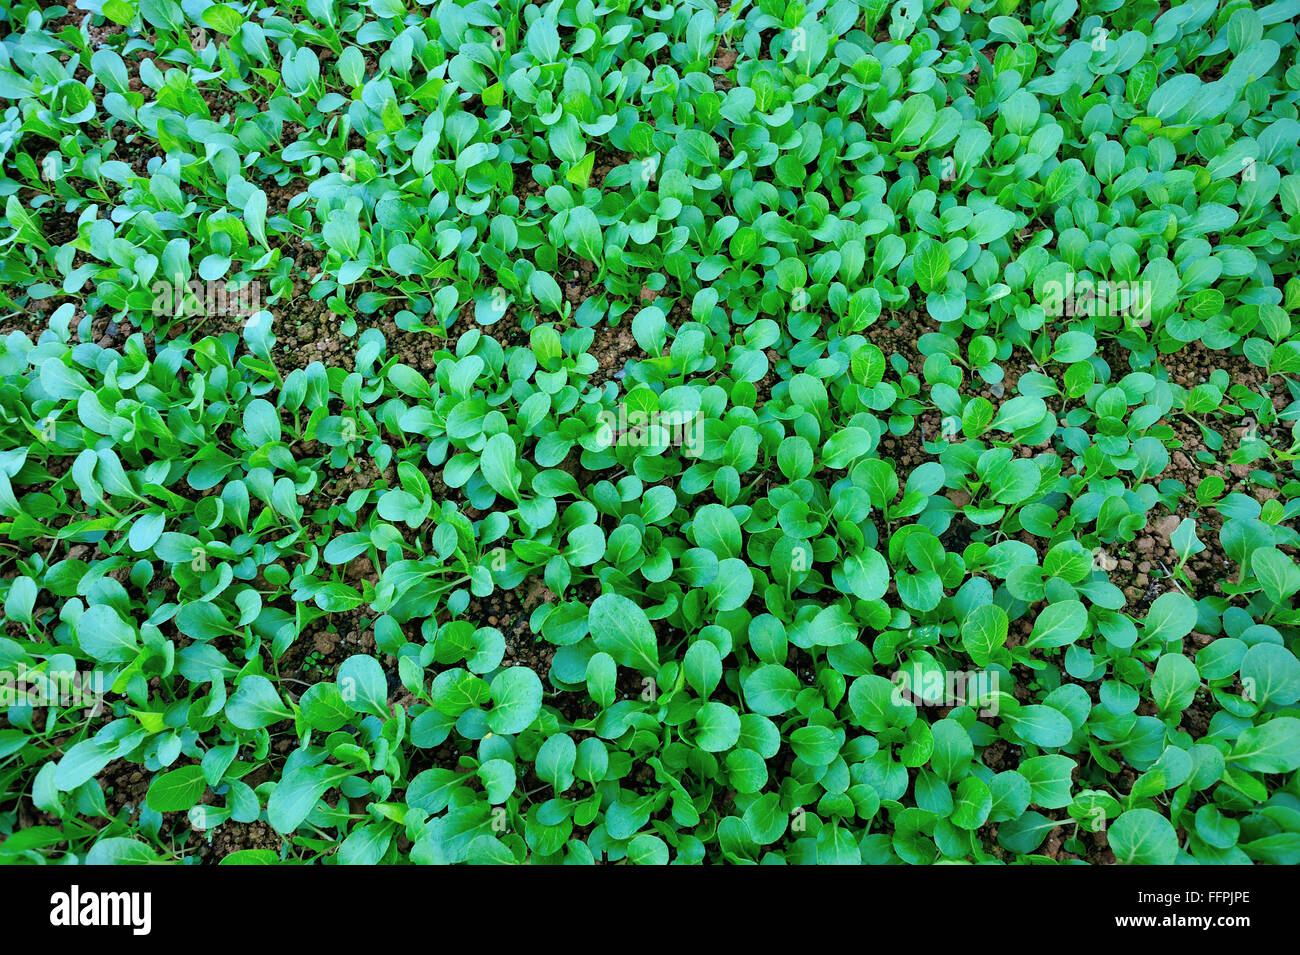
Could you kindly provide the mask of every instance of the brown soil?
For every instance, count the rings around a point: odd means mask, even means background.
[[[363,605],[353,610],[323,615],[309,623],[285,652],[279,662],[279,671],[305,683],[311,683],[323,678],[331,678],[343,661],[357,653],[373,653],[376,648],[373,628],[374,614],[367,606]],[[293,689],[298,695],[307,687],[300,686]],[[314,653],[318,656],[309,661],[308,656]]]
[[[715,90],[720,93],[724,93],[736,87],[736,82],[731,76],[729,71],[733,68],[739,56],[736,50],[720,46],[711,64],[717,72],[713,79]]]
[[[997,772],[1016,769],[1020,760],[1020,750],[1003,739],[998,739],[983,749],[982,760],[985,765]]]
[[[396,356],[400,362],[429,375],[436,369],[438,352],[446,348],[447,340],[429,331],[408,331],[398,327],[395,315],[405,307],[405,301],[390,301],[382,312],[373,315],[355,314],[351,316],[357,324],[356,336],[344,336],[342,328],[348,317],[334,313],[324,301],[313,300],[307,294],[297,294],[292,301],[270,308],[274,318],[272,328],[277,340],[273,355],[283,375],[295,368],[305,368],[314,361],[353,372],[358,336],[367,328],[378,328],[386,340],[386,357]],[[305,273],[310,276],[317,273],[316,266],[308,266]]]
[[[514,165],[513,170],[515,178],[513,194],[518,201],[521,211],[527,209],[529,198],[539,198],[543,196],[546,189],[534,179],[531,171],[533,163],[524,162]]]
[[[571,264],[562,284],[564,298],[575,310],[588,299],[603,292],[603,287],[594,280],[598,270],[595,264],[584,259],[578,259]]]
[[[227,821],[213,831],[210,856],[204,861],[215,864],[236,851],[256,849],[269,849],[278,853],[284,839],[265,822],[241,823]]]
[[[131,814],[134,818],[143,806],[150,782],[150,775],[138,764],[128,762],[119,758],[108,764],[96,777],[105,794],[105,800],[110,816],[114,817],[127,806],[131,806]]]
[[[920,376],[924,359],[917,349],[918,340],[922,335],[935,330],[929,318],[923,312],[913,309],[905,312],[886,311],[863,334],[866,339],[881,349],[886,360],[886,380],[895,374],[889,362],[891,355],[898,354],[906,361],[910,372]]]
[[[545,680],[557,647],[543,641],[529,626],[530,615],[541,603],[554,603],[557,599],[556,595],[538,578],[530,577],[513,590],[496,590],[486,598],[472,598],[463,617],[476,626],[493,627],[501,631],[505,639],[506,649],[502,666],[526,666]]]
[[[599,386],[610,380],[622,380],[625,375],[625,366],[628,361],[640,360],[647,357],[636,341],[628,324],[611,325],[603,322],[594,327],[595,336],[588,352],[598,360],[599,368],[589,379],[589,386]]]
[[[761,409],[766,402],[770,400],[773,390],[787,376],[782,374],[780,364],[784,360],[776,348],[769,348],[764,351],[768,361],[768,369],[763,378],[753,383],[756,390],[755,410]]]
[[[635,161],[635,157],[629,154],[598,147],[589,185],[597,189],[603,189],[605,180],[610,171],[617,167]]]

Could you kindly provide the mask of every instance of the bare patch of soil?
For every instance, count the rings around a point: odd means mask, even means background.
[[[263,822],[243,823],[229,821],[214,829],[210,854],[205,861],[215,864],[234,852],[245,850],[268,849],[278,853],[284,839],[269,825]]]

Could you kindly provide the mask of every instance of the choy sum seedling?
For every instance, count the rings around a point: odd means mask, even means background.
[[[611,2],[7,0],[0,4],[0,861],[36,863],[1300,864],[1300,473],[1300,129],[1299,2],[934,0]]]

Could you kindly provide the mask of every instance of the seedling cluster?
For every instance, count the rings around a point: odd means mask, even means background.
[[[1300,863],[1300,473],[1300,0],[681,0],[229,0],[0,0],[0,861],[42,863]]]

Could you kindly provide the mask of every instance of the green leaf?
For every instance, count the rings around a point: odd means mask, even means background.
[[[740,737],[740,717],[731,707],[719,702],[706,702],[696,714],[697,732],[695,738],[696,745],[706,752],[723,752],[735,746]]]
[[[1152,697],[1161,715],[1179,714],[1190,705],[1200,685],[1200,676],[1195,664],[1180,653],[1166,653],[1161,656],[1157,662],[1151,685]]]
[[[201,765],[195,764],[161,774],[154,779],[146,793],[146,804],[152,809],[159,812],[187,811],[198,803],[207,787]]]
[[[157,863],[161,860],[157,852],[142,842],[126,837],[111,837],[98,840],[85,855],[85,864],[93,866],[124,865],[137,865]]]
[[[1195,603],[1183,593],[1176,591],[1170,591],[1159,596],[1153,601],[1143,622],[1144,635],[1148,639],[1159,641],[1167,641],[1181,638],[1190,633],[1196,623],[1197,615]]]
[[[961,630],[962,644],[978,667],[986,666],[992,659],[997,650],[1005,644],[1008,635],[1009,623],[1006,612],[999,606],[992,604],[985,604],[974,607],[963,623]]]
[[[594,213],[585,207],[577,207],[571,211],[565,229],[565,238],[573,249],[585,258],[593,262],[599,263],[603,261],[603,241],[600,228]],[[594,152],[587,157],[594,161]]]
[[[1079,600],[1068,599],[1046,606],[1036,621],[1029,637],[1025,644],[1025,648],[1055,648],[1071,644],[1084,635],[1088,625],[1087,610]]]
[[[1043,200],[1048,203],[1063,202],[1069,199],[1079,191],[1088,178],[1087,170],[1078,159],[1070,158],[1056,166],[1047,179],[1043,194]]]
[[[1287,705],[1300,700],[1300,663],[1293,654],[1283,647],[1273,643],[1260,643],[1250,647],[1242,658],[1240,672],[1246,698],[1257,703],[1262,707],[1270,704]]]
[[[930,762],[936,774],[944,781],[950,783],[956,782],[965,774],[974,755],[973,744],[965,727],[954,719],[943,719],[933,723],[932,730],[934,746]]]
[[[549,310],[558,313],[563,311],[563,299],[560,287],[554,278],[546,272],[538,270],[533,272],[529,280],[529,291],[535,299]]]
[[[855,460],[867,454],[871,446],[871,436],[864,428],[848,427],[838,431],[828,439],[822,449],[822,458],[824,466],[834,469],[845,469]]]
[[[272,792],[267,802],[267,821],[279,833],[286,836],[303,823],[316,805],[328,790],[352,773],[348,768],[334,765],[324,765],[312,767],[300,765],[285,773]]]
[[[916,716],[916,706],[904,701],[895,701],[895,684],[886,678],[875,674],[867,674],[853,681],[848,692],[848,703],[856,724],[871,732],[880,732],[896,725],[908,725]]]
[[[1073,728],[1068,718],[1053,707],[1035,704],[1020,707],[1014,711],[1003,714],[1003,719],[1023,742],[1044,748],[1058,748],[1068,744],[1073,734]]]
[[[765,793],[751,803],[744,813],[743,821],[754,841],[761,845],[769,845],[779,839],[786,831],[790,817],[782,808],[779,793]]]
[[[959,828],[972,831],[978,829],[988,818],[993,806],[993,799],[989,787],[982,781],[974,777],[967,777],[958,784],[951,820],[953,824]]]
[[[336,681],[339,691],[339,697],[342,702],[356,711],[373,715],[384,721],[391,716],[387,701],[388,692],[387,679],[380,663],[372,657],[362,654],[355,654],[347,659],[339,666]]]
[[[743,681],[746,703],[750,710],[764,716],[778,716],[792,708],[799,691],[802,687],[796,675],[786,667],[778,664],[766,664],[755,669]]]
[[[292,713],[285,707],[270,680],[263,676],[251,674],[242,679],[226,704],[225,713],[231,724],[241,729],[250,730],[260,729],[291,717]]]
[[[539,715],[543,696],[543,688],[540,680],[535,672],[525,667],[517,666],[503,670],[494,677],[490,684],[490,694],[493,705],[488,714],[488,724],[493,732],[504,734],[517,734],[528,728]]]
[[[1248,728],[1239,735],[1227,760],[1246,770],[1269,773],[1292,772],[1300,767],[1300,719],[1293,717],[1275,717],[1262,725]]]
[[[1256,549],[1250,556],[1250,570],[1258,580],[1265,594],[1269,600],[1276,604],[1295,594],[1300,587],[1300,570],[1294,562],[1274,547]]]
[[[630,667],[649,674],[657,674],[659,667],[658,647],[655,633],[644,611],[629,599],[620,595],[608,593],[597,597],[590,608],[588,625],[597,648],[607,653],[620,665]]]
[[[952,264],[946,246],[932,240],[925,240],[915,254],[914,270],[920,290],[925,293],[946,288],[946,277]]]
[[[571,737],[562,732],[549,737],[538,751],[535,761],[535,770],[539,779],[550,784],[557,794],[568,790],[574,781],[573,771],[577,754],[576,745]]]
[[[478,768],[478,774],[483,783],[489,803],[496,805],[504,803],[514,791],[517,779],[515,768],[508,760],[495,758],[486,761]]]
[[[279,857],[275,851],[268,849],[241,849],[230,853],[222,857],[218,865],[273,865],[279,863]]]
[[[1077,763],[1066,755],[1052,754],[1022,760],[1017,771],[1030,785],[1032,802],[1046,809],[1061,809],[1071,804],[1071,779]]]
[[[539,62],[546,63],[554,62],[559,56],[560,50],[560,41],[558,32],[553,22],[543,16],[539,16],[530,24],[525,37],[525,45],[527,49]]]
[[[97,604],[87,609],[76,621],[76,631],[80,648],[96,660],[103,662],[126,662],[134,660],[139,651],[136,636],[133,630],[112,607],[102,604]]]
[[[1038,425],[1048,413],[1046,403],[1037,396],[1021,395],[1010,399],[1001,405],[992,423],[991,428],[1013,433],[1023,431]]]
[[[587,664],[586,671],[586,681],[589,694],[594,702],[603,709],[613,704],[616,697],[617,663],[608,653],[599,652],[592,655]]]
[[[657,836],[647,833],[643,833],[636,836],[629,842],[627,850],[628,861],[634,865],[668,865],[670,856],[668,846],[664,841]]]
[[[718,504],[707,504],[697,512],[692,524],[696,543],[700,546],[710,550],[720,558],[740,557],[742,540],[740,525],[730,510]]]
[[[232,6],[222,3],[218,3],[209,6],[202,12],[202,19],[206,24],[223,33],[232,36],[238,32],[244,21],[243,16]]]
[[[1118,817],[1111,825],[1107,833],[1109,845],[1120,864],[1144,865],[1170,865],[1176,860],[1179,849],[1178,839],[1174,827],[1167,818],[1150,809],[1131,809]]]
[[[857,639],[859,626],[857,622],[843,605],[837,603],[823,608],[799,633],[799,645],[834,647],[851,643]]]
[[[95,738],[76,742],[66,750],[56,766],[54,780],[57,791],[69,793],[96,775],[113,760],[117,745]]]
[[[301,714],[313,728],[325,732],[331,732],[340,728],[352,719],[355,710],[345,702],[338,684],[329,682],[315,683],[303,693],[298,702]]]
[[[522,478],[518,466],[518,455],[514,440],[507,433],[498,433],[489,438],[482,453],[480,464],[484,478],[495,491],[516,504],[520,501],[519,489]]]

